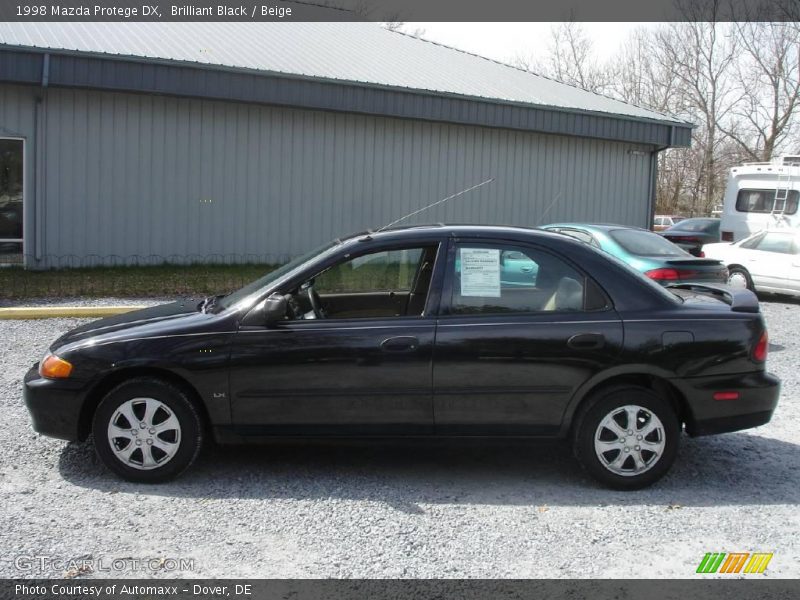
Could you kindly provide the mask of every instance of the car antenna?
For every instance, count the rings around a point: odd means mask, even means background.
[[[381,227],[374,232],[379,233],[406,219],[418,214],[433,207],[455,198],[459,196],[474,190],[487,184],[492,182],[496,179],[493,177],[460,191],[414,211]],[[369,235],[364,240],[370,239]]]

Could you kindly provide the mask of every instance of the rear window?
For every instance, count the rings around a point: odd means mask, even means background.
[[[786,198],[776,197],[778,190],[772,189],[743,189],[738,192],[736,204],[736,210],[739,212],[752,213],[761,213],[782,212],[786,214],[792,215],[797,213],[798,205],[798,201],[800,194],[797,190],[789,190]]]
[[[688,256],[687,253],[671,242],[656,234],[646,231],[631,229],[617,229],[609,232],[609,235],[625,250],[631,254],[641,256],[679,257]]]
[[[674,231],[699,232],[705,232],[712,233],[719,230],[719,220],[715,219],[689,219],[681,222],[671,228]]]

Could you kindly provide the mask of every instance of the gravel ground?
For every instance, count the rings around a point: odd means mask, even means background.
[[[29,365],[41,356],[52,339],[83,320],[0,321],[0,362],[0,404],[7,418],[0,432],[0,547],[0,577],[61,576],[66,566],[18,563],[17,557],[48,556],[65,562],[90,557],[108,569],[114,559],[193,558],[194,570],[140,571],[125,559],[126,569],[114,576],[279,577],[475,577],[690,577],[706,551],[766,551],[776,553],[764,577],[800,577],[800,485],[800,375],[798,368],[800,338],[800,303],[769,301],[762,304],[773,343],[768,367],[783,379],[783,396],[772,423],[754,430],[709,438],[683,439],[679,458],[669,476],[648,490],[624,494],[600,488],[582,472],[563,444],[362,444],[210,449],[181,480],[150,488],[124,483],[103,469],[87,444],[69,444],[34,434],[21,400],[21,380]],[[82,577],[112,574],[97,570]]]

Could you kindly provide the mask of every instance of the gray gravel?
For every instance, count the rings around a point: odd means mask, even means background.
[[[783,379],[783,394],[772,424],[750,431],[700,439],[683,438],[679,457],[670,475],[653,488],[630,494],[600,488],[581,471],[562,444],[363,444],[210,449],[182,479],[166,485],[146,487],[121,482],[99,465],[90,446],[48,439],[33,432],[21,400],[21,380],[29,365],[41,356],[52,339],[83,320],[0,321],[0,405],[7,420],[0,433],[0,577],[61,576],[63,564],[20,570],[14,566],[18,556],[50,556],[63,562],[89,556],[109,567],[113,559],[193,558],[195,571],[137,571],[129,560],[120,575],[234,577],[690,577],[706,551],[774,551],[766,577],[800,577],[800,486],[800,375],[799,371],[800,303],[770,301],[763,304],[773,344],[768,367]],[[81,577],[113,574],[95,571]]]

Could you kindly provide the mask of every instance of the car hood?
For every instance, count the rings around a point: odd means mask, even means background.
[[[209,316],[198,311],[198,305],[201,299],[187,299],[180,301],[133,311],[106,318],[96,320],[71,330],[56,340],[49,348],[53,351],[66,345],[87,340],[91,338],[101,338],[108,340],[127,335],[143,336],[156,335],[167,331],[172,332],[199,320],[205,321]]]

